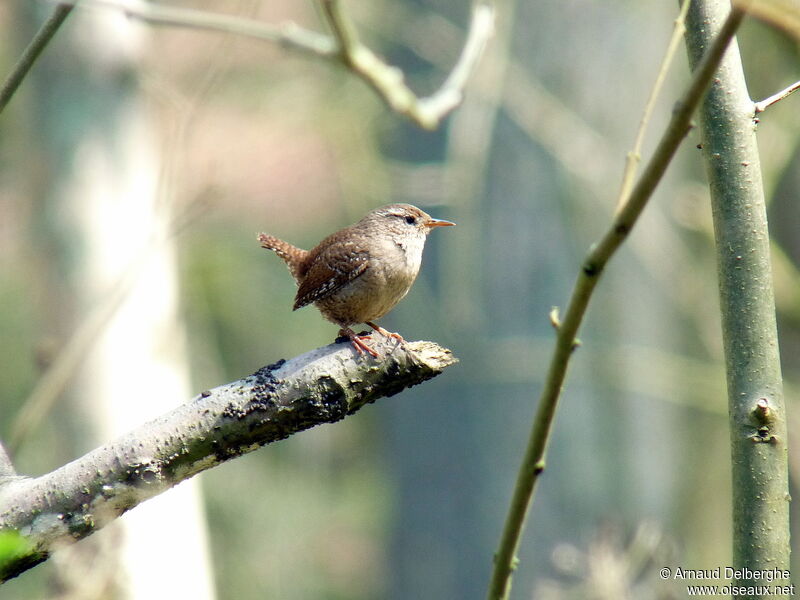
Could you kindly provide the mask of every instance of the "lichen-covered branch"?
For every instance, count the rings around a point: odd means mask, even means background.
[[[357,356],[349,344],[333,344],[263,368],[249,377],[209,390],[168,413],[50,473],[34,478],[12,476],[0,479],[0,530],[17,530],[30,544],[29,550],[0,566],[0,581],[6,581],[46,559],[54,549],[90,535],[131,508],[206,469],[316,425],[338,421],[369,403],[434,377],[456,361],[451,352],[431,342],[407,342],[403,344],[377,337],[371,344],[383,357],[378,360]],[[148,394],[146,386],[142,386],[141,394]]]

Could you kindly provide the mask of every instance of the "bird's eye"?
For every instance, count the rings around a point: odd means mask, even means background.
[[[412,225],[416,224],[417,220],[414,216],[410,216],[410,215],[405,217],[405,221],[407,224]]]

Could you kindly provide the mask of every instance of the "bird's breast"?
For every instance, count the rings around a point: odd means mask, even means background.
[[[423,246],[411,243],[404,247],[392,242],[383,246],[377,251],[371,253],[368,267],[363,274],[335,293],[317,303],[324,315],[335,322],[351,324],[377,320],[390,311],[408,292],[414,282],[419,271]]]

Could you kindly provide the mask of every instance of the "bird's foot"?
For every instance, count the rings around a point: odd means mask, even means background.
[[[371,322],[366,322],[370,327],[384,336],[390,338],[394,339],[401,343],[405,342],[404,338],[398,333],[391,332]]]
[[[370,322],[365,323],[385,337],[397,340],[399,346],[405,344],[405,340],[399,333],[391,332],[385,329],[374,323]]]
[[[366,344],[365,339],[370,339],[370,335],[359,335],[349,328],[341,328],[338,335],[349,338],[353,346],[360,356],[366,352],[375,358],[379,357],[378,353]]]

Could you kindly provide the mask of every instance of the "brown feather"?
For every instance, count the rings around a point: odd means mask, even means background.
[[[290,272],[298,284],[302,276],[301,267],[307,259],[309,252],[273,236],[262,233],[258,235],[258,240],[263,248],[274,251],[280,258],[284,260]]]
[[[364,273],[368,267],[369,252],[360,240],[343,238],[336,235],[325,239],[311,252],[304,266],[302,277],[294,305],[294,310],[328,297]]]

